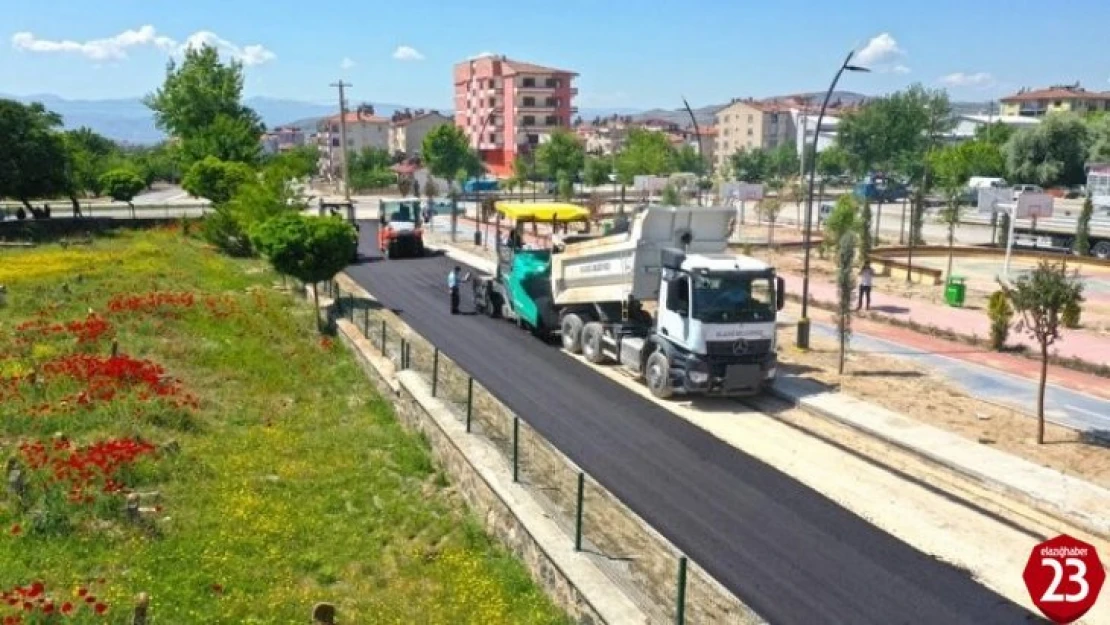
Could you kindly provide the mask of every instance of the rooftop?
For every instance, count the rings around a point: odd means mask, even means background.
[[[389,119],[384,117],[375,115],[361,114],[357,111],[347,111],[345,118],[346,123],[388,123]],[[337,114],[326,118],[327,122],[338,122],[341,116]]]
[[[576,72],[510,59],[504,55],[487,55],[473,60],[485,59],[489,59],[501,62],[505,74],[521,74],[525,73],[548,74],[564,74],[572,76],[579,76]]]
[[[1015,94],[1002,98],[1000,102],[1016,102],[1036,100],[1096,99],[1101,100],[1110,98],[1110,92],[1089,91],[1077,84],[1071,85],[1056,85],[1048,88],[1032,90],[1024,89]]]

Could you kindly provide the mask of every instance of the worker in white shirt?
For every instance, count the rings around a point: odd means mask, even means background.
[[[863,304],[866,297],[866,309],[870,310],[872,285],[874,273],[869,262],[865,262],[860,272],[859,296],[856,310],[859,311]]]

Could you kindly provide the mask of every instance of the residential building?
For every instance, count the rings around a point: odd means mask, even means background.
[[[956,116],[956,125],[946,138],[952,142],[958,142],[973,139],[978,129],[983,126],[993,123],[1000,123],[1018,129],[1032,127],[1038,125],[1042,119],[1038,117],[1003,115],[965,114]]]
[[[1001,99],[1001,116],[1040,117],[1048,113],[1057,112],[1069,112],[1082,114],[1099,111],[1110,111],[1110,92],[1100,92],[1088,91],[1077,83],[1072,85],[1055,85],[1045,89],[1030,90],[1024,88],[1017,93]]]
[[[711,168],[715,166],[716,160],[716,142],[718,129],[714,127],[700,128],[696,134],[691,128],[687,142],[696,150],[700,150],[706,165]]]
[[[455,124],[465,132],[488,169],[499,175],[510,175],[514,158],[534,149],[557,129],[570,129],[573,117],[578,112],[572,101],[578,90],[571,85],[577,73],[509,59],[505,56],[487,55],[456,64],[454,68],[454,96]]]
[[[356,111],[346,112],[346,126],[347,148],[350,153],[357,153],[366,148],[378,148],[388,150],[390,146],[390,119],[375,115],[372,106],[362,106]],[[341,141],[340,117],[338,114],[321,120],[318,124],[317,143],[321,153],[320,167],[322,175],[331,178],[340,175],[344,156]]]
[[[717,134],[715,149],[715,165],[718,171],[724,171],[732,154],[745,149],[774,149],[785,143],[795,143],[797,139],[794,121],[791,111],[791,104],[773,101],[758,101],[749,98],[733,100],[715,115]]]
[[[278,127],[263,134],[261,141],[264,153],[269,154],[275,154],[282,151],[286,151],[306,144],[306,137],[304,131],[299,128],[290,126],[288,127]]]
[[[389,148],[392,153],[402,153],[407,156],[416,156],[420,154],[425,136],[436,127],[452,123],[453,119],[436,111],[425,111],[421,109],[411,111],[407,110],[395,113],[390,119],[390,131]]]
[[[817,153],[821,152],[835,144],[836,140],[836,133],[840,118],[832,115],[827,111],[825,115],[821,120],[820,129],[816,128],[820,112],[819,108],[800,107],[791,110],[797,132],[796,141],[797,154],[805,154],[807,149],[813,146],[814,138],[817,137]]]

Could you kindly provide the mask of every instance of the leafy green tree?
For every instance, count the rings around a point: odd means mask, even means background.
[[[256,249],[260,250],[279,273],[292,276],[305,283],[314,285],[331,279],[348,265],[357,248],[357,234],[353,227],[338,217],[311,217],[298,212],[288,212],[264,221],[252,230],[251,237]],[[314,287],[313,291],[319,329],[319,302],[318,289]]]
[[[584,173],[583,177],[585,184],[591,187],[596,187],[604,185],[609,182],[609,176],[612,170],[612,166],[610,160],[604,157],[591,156],[585,160]]]
[[[760,183],[770,178],[772,169],[770,156],[766,151],[760,148],[750,149],[741,149],[730,156],[729,163],[737,180],[750,183]]]
[[[1073,247],[1076,254],[1082,256],[1086,256],[1090,254],[1090,224],[1093,214],[1093,201],[1089,194],[1085,199],[1082,209],[1077,221],[1077,229]]]
[[[855,256],[855,233],[847,232],[838,241],[837,281],[838,299],[836,318],[839,347],[838,374],[843,375],[844,371],[846,353],[851,335],[852,293],[855,285],[853,267]]]
[[[797,151],[795,143],[791,140],[780,145],[769,152],[769,170],[770,176],[782,180],[794,177],[799,174],[801,164]]]
[[[952,271],[954,238],[955,228],[959,221],[960,204],[967,184],[973,170],[970,158],[971,150],[967,149],[966,144],[948,146],[930,154],[929,163],[938,185],[944,196],[946,205],[941,217],[948,226],[948,257],[946,277],[950,277]]]
[[[449,124],[445,124],[435,128],[426,135],[422,144],[422,154],[431,173],[435,176],[443,179],[452,180],[458,171],[462,169],[470,175],[476,175],[482,169],[478,158],[471,149],[466,135],[459,127]]]
[[[675,172],[692,173],[701,176],[706,174],[708,169],[706,161],[698,152],[694,146],[687,144],[672,152],[674,161],[672,166]]]
[[[302,178],[310,176],[316,173],[318,169],[319,151],[315,146],[307,145],[305,146],[298,146],[290,150],[277,153],[264,160],[267,167],[283,167],[291,178]]]
[[[1082,301],[1083,284],[1077,273],[1067,271],[1066,262],[1054,263],[1044,260],[1031,272],[1020,276],[1013,286],[1002,285],[1014,308],[1022,317],[1021,327],[1033,338],[1037,340],[1040,347],[1041,363],[1037,404],[1038,430],[1037,442],[1043,445],[1045,432],[1044,405],[1050,347],[1059,339],[1063,312],[1069,308],[1077,308]]]
[[[873,243],[871,231],[872,217],[870,202],[863,201],[859,211],[859,217],[857,221],[857,228],[860,262],[865,263],[869,261],[871,252],[873,248]]]
[[[61,124],[61,117],[37,103],[25,105],[17,101],[0,99],[0,196],[18,199],[27,210],[31,210],[30,199],[54,197],[64,192],[67,186],[66,147],[61,135],[56,130]]]
[[[1013,309],[1005,292],[1000,290],[993,293],[989,299],[987,312],[990,320],[990,341],[992,349],[1001,350],[1005,345],[1014,313]]]
[[[132,200],[146,188],[146,183],[131,169],[115,169],[106,172],[100,176],[99,183],[103,193],[111,197],[113,201],[126,202],[131,209],[132,217],[135,218],[135,208]]]
[[[1000,150],[1009,140],[1015,131],[1014,127],[999,121],[979,126],[975,131],[974,140],[981,141],[992,145]]]
[[[852,194],[845,194],[838,197],[833,209],[824,224],[825,235],[823,245],[829,247],[838,245],[845,235],[858,229],[858,220],[857,216],[859,204]]]
[[[1097,163],[1110,162],[1110,115],[1102,114],[1087,119],[1090,148],[1087,157],[1087,162]]]
[[[681,206],[681,200],[678,191],[673,184],[666,184],[661,193],[660,201],[663,206]]]
[[[560,171],[557,180],[557,190],[558,196],[561,201],[568,202],[572,200],[574,196],[574,188],[572,180],[569,173],[565,171]]]
[[[143,100],[153,112],[157,126],[169,135],[180,140],[186,167],[206,156],[215,156],[220,159],[254,163],[260,155],[260,136],[264,129],[258,114],[242,104],[243,74],[242,63],[235,61],[225,64],[221,62],[216,47],[206,45],[200,48],[189,48],[179,66],[173,59],[168,63],[165,79],[162,86]]]
[[[759,213],[768,223],[768,246],[774,246],[774,235],[775,225],[783,205],[779,195],[768,195],[759,201],[757,208]]]
[[[118,148],[112,141],[85,127],[67,131],[62,135],[66,153],[66,178],[65,191],[71,202],[75,216],[80,214],[79,198],[100,191],[99,176],[105,172],[110,158],[118,153]]]
[[[1086,177],[1085,164],[1088,155],[1089,131],[1082,119],[1076,115],[1058,113],[1046,116],[1036,127],[1018,130],[1005,145],[1004,151],[1009,178],[1014,183],[1033,183],[1046,187],[1060,185],[1082,184]]]
[[[223,161],[213,156],[209,156],[194,163],[187,172],[182,181],[182,187],[193,196],[207,199],[216,206],[228,202],[240,186],[254,178],[256,173],[247,165],[239,162]]]
[[[661,133],[636,128],[629,131],[624,147],[616,158],[616,170],[623,185],[631,184],[636,175],[665,175],[673,172],[673,148],[665,136]]]
[[[564,173],[573,180],[583,169],[585,158],[584,148],[578,137],[569,131],[561,129],[551,133],[549,140],[538,146],[536,153],[537,167],[544,177],[550,180],[559,180],[559,174]]]

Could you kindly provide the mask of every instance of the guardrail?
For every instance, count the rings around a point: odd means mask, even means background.
[[[511,468],[513,481],[526,486],[565,530],[576,551],[592,559],[647,614],[654,615],[649,622],[765,624],[763,620],[565,456],[528,424],[527,417],[516,415],[463,369],[375,302],[340,287],[336,281],[324,283],[321,292],[334,300],[332,315],[347,319],[382,356],[392,361],[397,370],[417,371],[430,385],[432,395],[450,406],[469,434],[481,436],[494,445]]]

